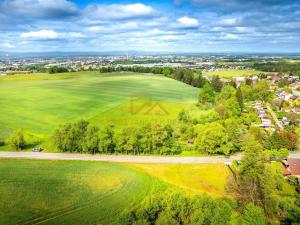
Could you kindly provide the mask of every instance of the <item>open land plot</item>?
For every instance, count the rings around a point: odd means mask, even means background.
[[[163,164],[127,163],[128,166],[148,173],[153,176],[157,177],[162,180],[181,188],[189,192],[194,193],[206,193],[213,196],[222,196],[226,195],[225,191],[225,187],[228,176],[231,176],[230,170],[222,163],[208,164]]]
[[[17,128],[22,128],[28,136],[27,139],[44,140],[49,136],[58,125],[81,119],[88,119],[96,125],[101,126],[107,123],[112,123],[116,125],[123,125],[134,124],[147,121],[174,119],[182,107],[188,107],[196,101],[198,89],[166,77],[159,75],[152,75],[129,73],[123,73],[101,74],[97,72],[79,72],[77,73],[56,74],[54,75],[45,74],[13,75],[0,78],[0,126],[1,128],[0,137],[5,138],[10,131]],[[152,108],[151,104],[157,106]]]
[[[1,195],[0,202],[0,224],[80,224],[113,224],[117,223],[119,218],[125,210],[129,210],[137,205],[146,197],[153,193],[164,190],[169,185],[145,173],[127,167],[119,164],[100,162],[63,161],[43,160],[34,160],[0,159],[0,191]]]
[[[208,76],[212,76],[217,75],[220,77],[227,78],[231,78],[239,76],[247,76],[256,75],[262,73],[261,71],[251,70],[221,70],[217,71],[209,72],[204,72],[203,74]]]

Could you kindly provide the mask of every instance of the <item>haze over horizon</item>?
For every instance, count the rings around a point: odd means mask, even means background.
[[[281,52],[288,53],[300,52],[300,1],[287,0],[283,1],[271,0],[261,0],[257,1],[229,0],[225,2],[221,0],[164,0],[160,1],[140,0],[135,1],[129,0],[110,0],[98,1],[86,0],[0,0],[0,52],[95,52],[118,51],[178,52],[192,52],[196,53],[207,52]]]

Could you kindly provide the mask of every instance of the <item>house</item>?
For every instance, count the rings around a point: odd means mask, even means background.
[[[292,158],[288,158],[288,159],[283,161],[283,163],[284,167],[285,167],[283,171],[283,175],[288,176],[293,175],[291,176],[295,176],[299,178],[300,178],[300,159]]]
[[[257,83],[259,79],[258,76],[257,77],[256,75],[251,78],[253,84]]]
[[[244,81],[245,83],[245,77],[236,77],[235,80],[236,87],[239,87]]]

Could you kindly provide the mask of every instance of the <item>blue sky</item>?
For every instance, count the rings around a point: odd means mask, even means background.
[[[187,52],[300,52],[300,0],[295,0],[163,0],[159,1],[141,0],[137,1],[117,0],[111,1],[85,0],[0,0],[0,51],[28,52],[59,51],[125,51],[129,50],[152,51]]]

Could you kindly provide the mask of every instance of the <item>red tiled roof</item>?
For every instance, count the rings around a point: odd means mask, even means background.
[[[284,169],[283,174],[286,175],[300,175],[300,165],[289,165],[288,167]]]
[[[300,159],[292,158],[288,158],[287,161],[289,165],[300,165]]]

